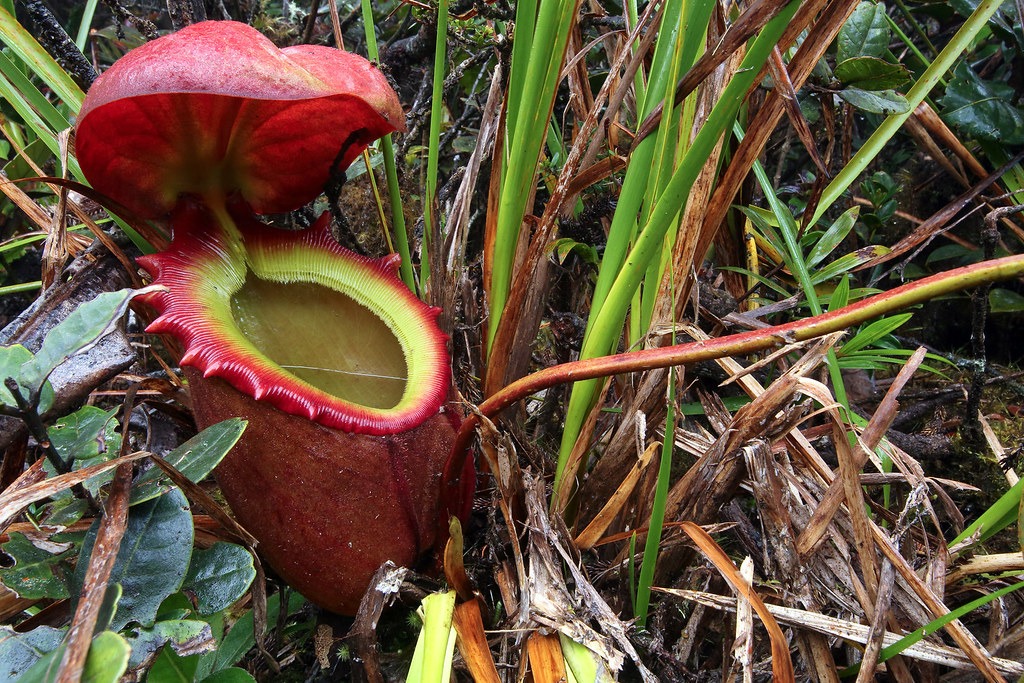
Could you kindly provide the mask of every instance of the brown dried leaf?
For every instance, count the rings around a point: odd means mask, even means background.
[[[484,629],[479,603],[476,599],[456,604],[453,616],[453,624],[456,630],[458,649],[474,681],[478,683],[496,683],[500,680]]]
[[[749,601],[753,609],[757,612],[769,635],[771,643],[773,679],[780,682],[795,681],[794,672],[787,639],[778,624],[761,599],[744,579],[723,549],[698,525],[690,522],[683,522],[680,526],[708,559],[713,563],[720,573],[730,584],[736,593]]]

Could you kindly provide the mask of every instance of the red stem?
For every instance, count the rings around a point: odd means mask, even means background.
[[[713,339],[569,362],[549,367],[517,380],[491,396],[478,406],[479,414],[489,418],[518,401],[541,390],[565,383],[638,371],[686,364],[760,351],[821,336],[848,328],[885,314],[952,292],[1024,274],[1024,254],[987,261],[951,270],[909,283],[834,311],[788,323]],[[473,413],[462,424],[445,467],[444,477],[447,487],[443,493],[447,510],[460,510],[458,473],[462,471],[472,435],[480,419]],[[441,526],[447,528],[447,514]]]

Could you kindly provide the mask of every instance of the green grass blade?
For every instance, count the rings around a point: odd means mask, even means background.
[[[439,237],[441,229],[441,218],[434,214],[437,197],[438,164],[440,152],[440,133],[443,115],[443,87],[446,63],[448,22],[448,0],[439,0],[438,9],[432,89],[432,102],[429,132],[427,171],[425,185],[424,208],[424,229],[422,242],[420,271],[421,285],[425,290],[430,277],[430,249],[435,235]]]
[[[1017,520],[1019,510],[1024,490],[1024,478],[1012,487],[952,541],[948,545],[953,546],[961,543],[977,534],[978,538],[975,543],[983,542]]]
[[[655,159],[657,140],[655,136],[648,136],[632,153],[611,225],[592,299],[591,314],[585,334],[585,340],[590,337],[596,318],[625,260],[636,233],[637,217],[641,210]],[[657,41],[646,91],[648,95],[639,107],[638,118],[642,120],[653,111],[671,82],[673,46],[678,38],[677,28],[665,30],[665,27],[677,27],[684,14],[684,2],[674,0],[666,4]],[[708,21],[712,3],[692,3],[700,7],[691,9],[694,13],[701,7],[706,8],[703,15],[693,17],[693,21],[687,24],[688,30],[683,40],[690,38],[692,32],[700,28],[702,36]],[[694,24],[702,18],[704,26],[694,28]]]
[[[98,4],[98,0],[87,0],[84,8],[80,25],[76,36],[75,43],[79,50],[84,53],[96,8]]]
[[[0,51],[0,71],[10,82],[16,92],[20,94],[25,103],[38,113],[51,131],[58,132],[70,127],[70,122],[39,90],[22,70],[4,54]]]
[[[646,539],[637,592],[635,612],[637,624],[642,627],[646,625],[649,609],[650,598],[664,525],[666,505],[671,478],[675,425],[675,381],[670,370],[670,378],[668,384],[668,397],[664,439],[659,464],[659,468],[648,533]]]
[[[490,318],[487,330],[487,347],[493,343],[511,287],[513,262],[523,219],[528,209],[526,205],[535,185],[538,161],[549,130],[548,124],[561,74],[561,67],[576,12],[576,0],[540,0],[533,34],[527,32],[533,14],[521,7],[525,24],[517,26],[513,47],[512,68],[519,71],[512,74],[506,119],[505,155],[491,268],[491,279],[489,292]]]
[[[898,655],[908,648],[921,641],[927,636],[937,632],[951,622],[985,605],[994,600],[1024,587],[1024,582],[1003,587],[955,609],[924,626],[908,634],[888,647],[883,648],[878,658],[879,663]],[[856,675],[860,669],[859,664],[847,668],[839,672],[840,676],[847,677]]]
[[[392,134],[388,134],[379,141],[384,162],[392,219],[392,234],[394,243],[401,258],[400,275],[407,287],[416,292],[416,287],[402,199],[398,182]],[[361,5],[368,56],[371,61],[379,62],[379,52],[376,38],[371,0],[361,0]]]
[[[787,266],[796,278],[804,295],[812,315],[819,315],[824,312],[815,287],[815,281],[811,274],[799,240],[799,229],[788,207],[780,201],[763,167],[759,162],[755,162],[753,168],[755,175],[769,205],[779,224],[779,229],[785,248],[783,255]],[[844,407],[848,407],[848,401],[837,357],[834,349],[830,348],[826,355],[829,374],[836,400]],[[736,126],[735,133],[742,139],[742,133]]]
[[[618,337],[634,292],[642,279],[651,260],[660,253],[664,238],[674,218],[687,201],[692,184],[723,133],[731,126],[748,89],[754,82],[799,5],[796,1],[790,3],[766,25],[752,42],[737,72],[724,90],[654,208],[650,217],[609,291],[607,299],[601,308],[580,354],[580,358],[591,358],[609,353]],[[589,380],[574,384],[568,407],[554,486],[558,491],[569,456],[582,427],[585,418],[596,398],[600,382]]]
[[[31,71],[40,77],[43,82],[55,92],[57,96],[75,112],[79,110],[84,99],[83,91],[22,25],[5,9],[0,6],[0,40],[9,47],[22,60],[27,64]]]

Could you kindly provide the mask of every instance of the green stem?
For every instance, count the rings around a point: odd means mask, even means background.
[[[916,20],[911,12],[902,0],[893,0],[912,29],[917,33],[925,45],[932,53],[936,53],[937,50],[929,38],[926,32]]]

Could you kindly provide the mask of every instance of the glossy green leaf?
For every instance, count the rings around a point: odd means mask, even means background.
[[[865,56],[882,57],[888,49],[890,34],[888,23],[885,17],[885,5],[865,1],[860,3],[840,30],[836,41],[837,59],[840,63],[848,59]]]
[[[110,423],[119,410],[115,408],[106,411],[94,406],[85,406],[74,413],[58,420],[48,429],[48,436],[60,455],[67,460],[74,459],[93,459],[102,452],[116,451],[120,444],[119,436],[116,443],[109,443],[109,437],[116,434]]]
[[[594,247],[588,244],[579,242],[570,238],[559,238],[553,242],[550,248],[559,264],[563,264],[565,260],[571,253],[575,253],[586,263],[597,265],[600,260]]]
[[[806,260],[807,267],[812,268],[833,252],[847,236],[855,225],[859,212],[859,207],[854,206],[843,213],[824,233],[817,241],[808,254]]]
[[[132,649],[129,666],[133,668],[140,667],[149,657],[154,657],[159,649],[166,645],[172,648],[180,657],[211,652],[217,647],[209,623],[197,620],[165,620],[156,622],[152,628],[134,628],[125,635]]]
[[[904,85],[910,81],[910,72],[900,64],[894,64],[876,57],[860,56],[848,59],[836,65],[834,72],[835,76],[846,85],[870,91],[894,89]]]
[[[121,442],[117,420],[113,419],[117,412],[117,408],[105,411],[94,406],[85,406],[78,411],[57,421],[48,431],[51,441],[65,462],[72,461],[72,469],[76,470],[109,460],[118,455]],[[114,471],[109,471],[90,478],[83,482],[84,487],[94,495],[98,495],[99,489],[113,479]],[[48,461],[43,466],[51,476],[56,474]],[[71,495],[70,491],[63,491],[63,495]]]
[[[66,562],[70,548],[55,554],[35,546],[23,533],[11,532],[9,541],[2,546],[4,552],[14,559],[14,566],[0,570],[0,578],[6,586],[23,598],[32,599],[56,599],[68,597],[67,574],[69,568]]]
[[[89,510],[88,501],[69,495],[67,497],[56,499],[45,508],[45,524],[52,527],[60,526],[67,527],[82,519]]]
[[[954,71],[954,77],[947,87],[945,95],[940,100],[942,107],[941,114],[946,121],[966,133],[980,140],[999,142],[1004,145],[1018,145],[1024,143],[1024,113],[1011,103],[1016,100],[1016,93],[1013,87],[1003,83],[983,80],[967,65],[961,63]]]
[[[123,594],[123,589],[120,583],[111,581],[107,586],[96,620],[95,631],[110,629],[109,628],[117,611],[120,600]]]
[[[954,243],[940,246],[929,253],[925,261],[926,265],[931,265],[955,259],[955,264],[948,264],[944,267],[953,267],[957,265],[977,262],[981,256],[980,250],[970,248],[966,246]]]
[[[237,442],[248,423],[240,418],[233,418],[211,426],[169,453],[164,459],[192,482],[199,482],[209,474]],[[140,476],[133,486],[130,499],[133,506],[157,497],[174,487],[159,468],[153,467]]]
[[[110,580],[122,584],[123,595],[111,625],[111,630],[119,630],[130,622],[137,622],[145,626],[153,625],[159,607],[163,600],[179,590],[186,574],[191,555],[194,532],[191,514],[183,492],[173,488],[167,494],[130,508],[127,526]],[[79,591],[95,540],[98,522],[87,533],[75,578],[75,585]]]
[[[252,610],[247,610],[232,626],[222,640],[219,648],[215,652],[201,656],[196,674],[197,679],[202,680],[217,672],[232,666],[242,659],[248,651],[255,646],[254,629],[254,622]],[[272,624],[277,622],[280,611],[280,592],[267,598],[267,622]],[[294,591],[288,594],[287,614],[293,614],[305,604],[305,599]]]
[[[848,87],[839,92],[840,97],[855,107],[866,112],[888,116],[895,114],[903,114],[909,112],[910,104],[904,96],[892,90],[886,90],[870,91],[855,87]]]
[[[137,290],[125,289],[115,292],[104,292],[91,301],[79,306],[47,334],[33,361],[23,366],[21,375],[26,387],[34,388],[40,386],[55,368],[71,356],[88,350],[112,329],[124,314],[131,299],[137,294]]]
[[[224,542],[218,542],[206,550],[195,550],[182,589],[193,596],[196,602],[196,608],[199,614],[206,615],[225,609],[241,598],[249,588],[256,574],[252,556],[246,549],[238,545]]]
[[[1024,311],[1024,297],[1016,292],[1003,288],[993,288],[989,294],[989,305],[991,313],[1015,313]]]
[[[4,625],[0,627],[0,681],[13,681],[27,671],[40,659],[57,649],[63,640],[67,629],[56,629],[46,626],[40,626],[26,633],[15,632],[12,627]]]

